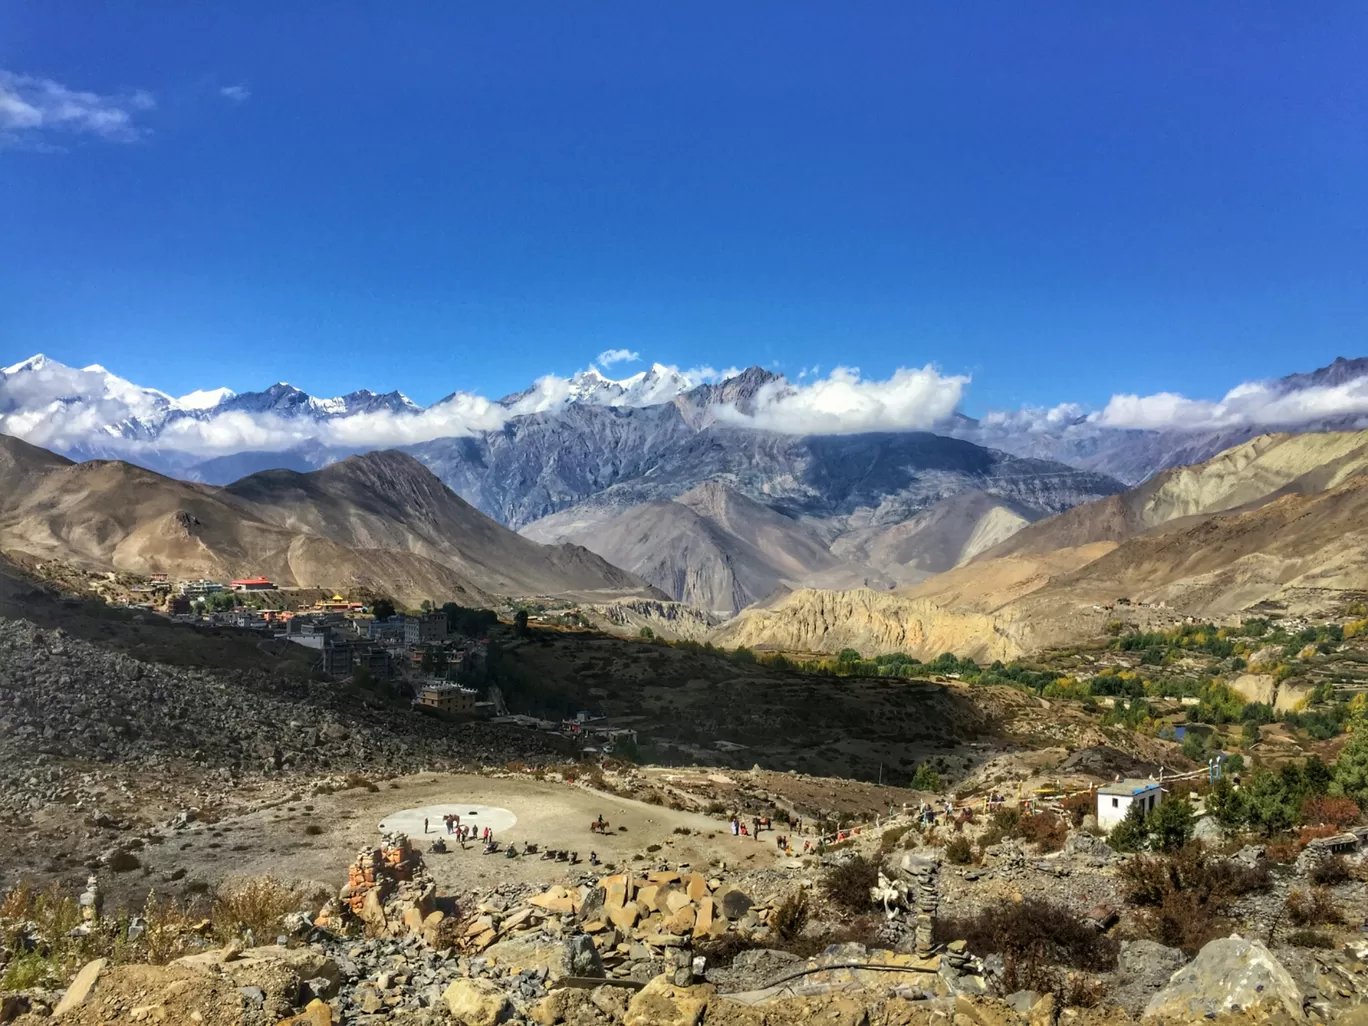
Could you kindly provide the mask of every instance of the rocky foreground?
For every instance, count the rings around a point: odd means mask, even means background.
[[[359,853],[338,893],[318,906],[273,917],[274,943],[261,945],[250,928],[223,946],[204,939],[212,924],[138,917],[121,921],[103,918],[97,882],[81,898],[82,921],[70,934],[100,950],[63,989],[29,988],[0,995],[0,1022],[95,1024],[157,1022],[226,1026],[328,1026],[332,1024],[604,1026],[774,1026],[813,1019],[847,1026],[1057,1026],[1119,1026],[1124,1023],[1368,1023],[1368,950],[1322,950],[1287,965],[1260,941],[1235,935],[1210,941],[1193,958],[1148,940],[1122,942],[1114,971],[1073,974],[1051,991],[1003,990],[1011,969],[999,956],[974,957],[964,941],[937,939],[941,866],[932,858],[907,854],[887,861],[873,895],[888,911],[869,939],[834,942],[807,956],[794,952],[791,916],[805,884],[771,870],[709,876],[685,866],[572,876],[545,891],[511,884],[461,898],[438,894],[422,855],[401,835]],[[12,967],[44,947],[35,923],[13,923],[0,912],[0,927],[13,941],[0,960]],[[163,965],[121,961],[134,950],[179,955]],[[1087,995],[1082,1005],[1070,1005],[1067,994]]]

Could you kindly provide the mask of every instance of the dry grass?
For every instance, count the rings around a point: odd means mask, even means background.
[[[241,936],[249,930],[263,944],[273,939],[279,931],[280,921],[286,914],[302,910],[312,897],[269,876],[229,881],[219,887],[214,897],[211,913],[214,935],[224,941]]]

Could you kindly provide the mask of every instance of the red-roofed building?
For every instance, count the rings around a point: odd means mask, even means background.
[[[266,578],[258,576],[231,581],[231,588],[235,591],[258,591],[275,589],[275,584]]]

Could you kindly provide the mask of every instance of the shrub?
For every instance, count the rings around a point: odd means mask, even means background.
[[[877,863],[857,854],[843,863],[829,868],[823,876],[822,885],[824,894],[832,903],[845,910],[854,913],[866,911],[871,905],[870,890],[876,886],[879,870]]]
[[[359,774],[352,773],[346,776],[344,789],[362,788],[372,793],[379,792],[379,787],[374,782]]]
[[[141,868],[141,862],[133,853],[125,851],[117,851],[109,858],[108,867],[113,873],[123,873],[133,871]]]
[[[1028,898],[1020,902],[1002,900],[984,907],[978,914],[962,918],[941,916],[935,922],[935,937],[940,943],[963,938],[972,952],[981,957],[1000,952],[1005,964],[1000,987],[1007,993],[1025,989],[1054,993],[1058,1000],[1086,1004],[1095,1004],[1101,993],[1086,981],[1069,978],[1062,970],[1069,969],[1103,973],[1115,968],[1119,941],[1099,934],[1091,924],[1065,905],[1038,898]]]
[[[904,836],[911,830],[911,826],[900,826],[885,830],[880,839],[879,851],[881,855],[886,855],[896,850]]]
[[[1289,919],[1295,926],[1304,927],[1337,924],[1343,922],[1343,915],[1330,892],[1322,887],[1315,887],[1308,891],[1293,891],[1288,894],[1285,903],[1285,908]]]
[[[980,845],[985,846],[996,844],[1010,836],[1015,836],[1017,828],[1022,818],[1019,810],[1004,808],[1000,808],[994,812],[988,827],[980,838]]]
[[[1286,940],[1289,945],[1305,948],[1334,949],[1337,945],[1333,938],[1324,933],[1307,929],[1301,929],[1288,934]]]
[[[962,834],[956,836],[947,843],[944,850],[946,860],[952,864],[959,865],[966,865],[972,862],[973,856],[973,850],[968,840]]]
[[[769,925],[780,940],[786,942],[796,939],[803,931],[809,917],[809,905],[806,891],[799,890],[776,905],[770,917]]]
[[[1212,856],[1200,845],[1190,845],[1179,851],[1165,855],[1137,856],[1124,863],[1120,871],[1120,880],[1126,901],[1142,910],[1139,918],[1144,929],[1151,939],[1193,954],[1206,942],[1229,931],[1225,917],[1231,905],[1242,895],[1271,886],[1271,874],[1266,866],[1248,867]]]
[[[1334,856],[1316,862],[1312,867],[1309,873],[1309,877],[1313,884],[1324,887],[1337,885],[1348,881],[1351,877],[1348,865],[1342,856]]]
[[[1062,850],[1068,835],[1068,830],[1063,820],[1052,814],[1045,813],[1025,817],[1020,820],[1017,827],[1017,833],[1023,840],[1036,845],[1039,852],[1044,853]]]
[[[1304,824],[1315,826],[1328,825],[1341,828],[1357,823],[1360,817],[1359,805],[1351,799],[1340,797],[1319,796],[1306,799],[1300,809],[1300,821]]]
[[[215,934],[226,941],[249,930],[260,940],[275,937],[281,917],[299,909],[305,898],[298,891],[269,876],[229,881],[219,887],[214,896],[211,917]]]
[[[1081,828],[1085,817],[1095,811],[1095,800],[1093,794],[1089,792],[1085,792],[1068,796],[1063,802],[1063,807],[1070,820],[1071,825],[1075,828]]]

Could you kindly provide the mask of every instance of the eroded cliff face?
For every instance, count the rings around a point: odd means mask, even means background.
[[[798,590],[769,607],[748,609],[713,635],[715,643],[730,646],[764,647],[796,652],[834,652],[847,647],[856,649],[866,656],[900,651],[927,660],[947,651],[982,661],[1014,659],[1033,646],[1029,625],[1013,613],[979,613],[948,608],[926,599],[862,589],[840,591]]]

